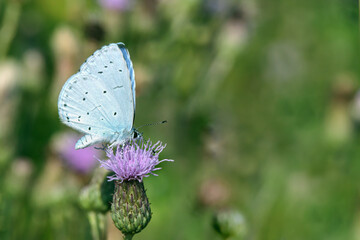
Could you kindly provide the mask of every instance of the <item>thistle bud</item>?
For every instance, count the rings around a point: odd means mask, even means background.
[[[151,218],[151,211],[150,206],[144,187],[143,182],[139,182],[138,180],[122,181],[116,181],[115,186],[115,192],[113,196],[113,202],[111,208],[111,216],[114,222],[116,227],[126,236],[131,236],[139,232],[146,227],[149,222]]]
[[[213,226],[216,231],[224,238],[222,239],[243,239],[246,234],[247,229],[246,224],[244,217],[241,213],[236,210],[224,210],[216,213],[213,220]]]
[[[95,171],[90,184],[83,189],[79,197],[79,201],[82,208],[88,211],[92,211],[105,213],[110,209],[111,203],[111,199],[114,189],[114,183],[112,182],[106,181],[106,177],[110,174],[104,169],[100,168]]]

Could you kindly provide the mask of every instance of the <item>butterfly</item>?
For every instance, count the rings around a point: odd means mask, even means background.
[[[79,72],[70,77],[64,85],[59,95],[58,102],[58,109],[60,120],[66,125],[85,134],[76,142],[75,149],[81,149],[97,143],[110,143],[111,146],[123,144],[133,138],[137,138],[141,135],[133,126],[135,115],[135,76],[133,67],[129,53],[124,44],[120,43],[112,43],[94,52],[81,66]]]

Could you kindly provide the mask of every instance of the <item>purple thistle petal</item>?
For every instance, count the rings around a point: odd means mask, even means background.
[[[101,6],[104,8],[117,11],[122,11],[130,9],[132,5],[130,0],[98,0]]]
[[[166,161],[174,161],[169,159],[164,159],[159,161],[159,154],[166,146],[159,141],[153,145],[149,139],[145,144],[144,140],[139,143],[132,141],[124,145],[120,145],[116,147],[115,154],[113,148],[108,148],[106,151],[107,160],[99,160],[101,164],[101,167],[114,172],[114,175],[108,177],[109,181],[116,180],[122,181],[127,180],[138,180],[140,183],[143,179],[143,178],[151,175],[158,176],[158,175],[152,172],[162,169],[155,166],[160,163]]]

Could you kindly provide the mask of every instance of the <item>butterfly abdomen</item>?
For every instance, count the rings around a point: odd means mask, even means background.
[[[101,142],[104,139],[98,136],[95,136],[87,134],[86,134],[78,140],[75,146],[75,149],[79,149],[84,148],[91,145]]]

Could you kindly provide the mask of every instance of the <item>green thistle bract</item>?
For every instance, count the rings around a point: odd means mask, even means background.
[[[115,187],[115,192],[113,196],[113,202],[111,208],[111,216],[114,222],[116,227],[125,235],[132,235],[139,232],[146,227],[149,222],[151,218],[151,211],[150,206],[144,187],[143,183],[136,180],[130,180],[121,182],[116,180]]]

